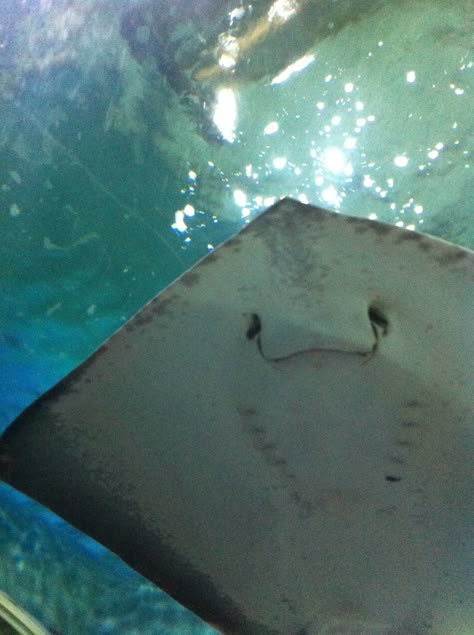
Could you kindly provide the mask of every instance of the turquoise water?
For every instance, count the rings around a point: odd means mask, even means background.
[[[152,2],[34,1],[27,4],[13,0],[0,3],[0,280],[0,344],[1,348],[0,425],[4,428],[27,405],[81,361],[151,297],[280,196],[288,195],[344,213],[379,219],[474,248],[472,143],[474,139],[472,26],[474,11],[471,0],[452,6],[440,1],[341,3],[337,12],[330,2],[257,3],[242,13],[237,3],[175,2],[175,13]],[[3,486],[0,521],[2,560],[0,586],[50,627],[69,633],[205,633],[208,629],[105,552]],[[219,34],[232,34],[240,48],[216,47]],[[267,19],[272,8],[282,14],[273,23]]]

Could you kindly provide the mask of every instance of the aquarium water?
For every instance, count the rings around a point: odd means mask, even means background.
[[[473,180],[474,104],[473,1],[421,0],[321,0],[265,1],[180,0],[170,3],[142,0],[0,0],[0,424],[3,431],[17,414],[89,355],[147,301],[208,252],[281,197],[289,196],[339,212],[384,221],[411,230],[429,233],[474,249]],[[28,611],[52,633],[79,635],[115,633],[210,635],[213,630],[102,548],[33,502],[1,484],[0,489],[0,588]]]

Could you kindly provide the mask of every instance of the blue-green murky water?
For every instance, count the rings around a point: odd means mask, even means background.
[[[373,218],[437,235],[474,248],[472,147],[474,131],[472,29],[474,10],[471,0],[455,4],[439,1],[333,3],[326,1],[256,2],[253,6],[200,0],[194,3],[176,2],[172,8],[153,2],[6,0],[0,4],[0,374],[0,424],[3,428],[28,404],[87,356],[143,304],[216,245],[281,196],[288,195],[344,213]],[[209,629],[102,550],[3,486],[0,519],[0,588],[16,598],[49,627],[65,633],[206,633]]]

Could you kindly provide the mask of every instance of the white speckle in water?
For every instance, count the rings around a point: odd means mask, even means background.
[[[15,203],[13,203],[10,207],[9,212],[11,217],[16,217],[20,215],[21,211],[20,207]]]
[[[12,179],[13,180],[18,184],[20,185],[22,182],[21,175],[20,177],[19,173],[13,170],[8,172],[10,173],[9,174]]]
[[[399,155],[394,158],[394,164],[398,167],[406,167],[408,164],[408,157],[401,155]]]
[[[277,132],[279,128],[279,124],[275,121],[272,121],[266,125],[264,129],[264,134],[267,135],[271,135]]]
[[[273,161],[273,167],[278,170],[282,169],[286,166],[287,162],[287,161],[286,157],[276,157]]]

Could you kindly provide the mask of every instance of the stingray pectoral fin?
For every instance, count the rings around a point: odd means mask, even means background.
[[[3,478],[118,554],[129,564],[224,633],[235,635],[318,635],[325,632],[402,633],[468,633],[474,623],[473,553],[469,540],[472,523],[474,384],[474,254],[441,241],[375,222],[333,214],[286,199],[263,214],[156,297],[85,362],[14,421],[1,440]]]

